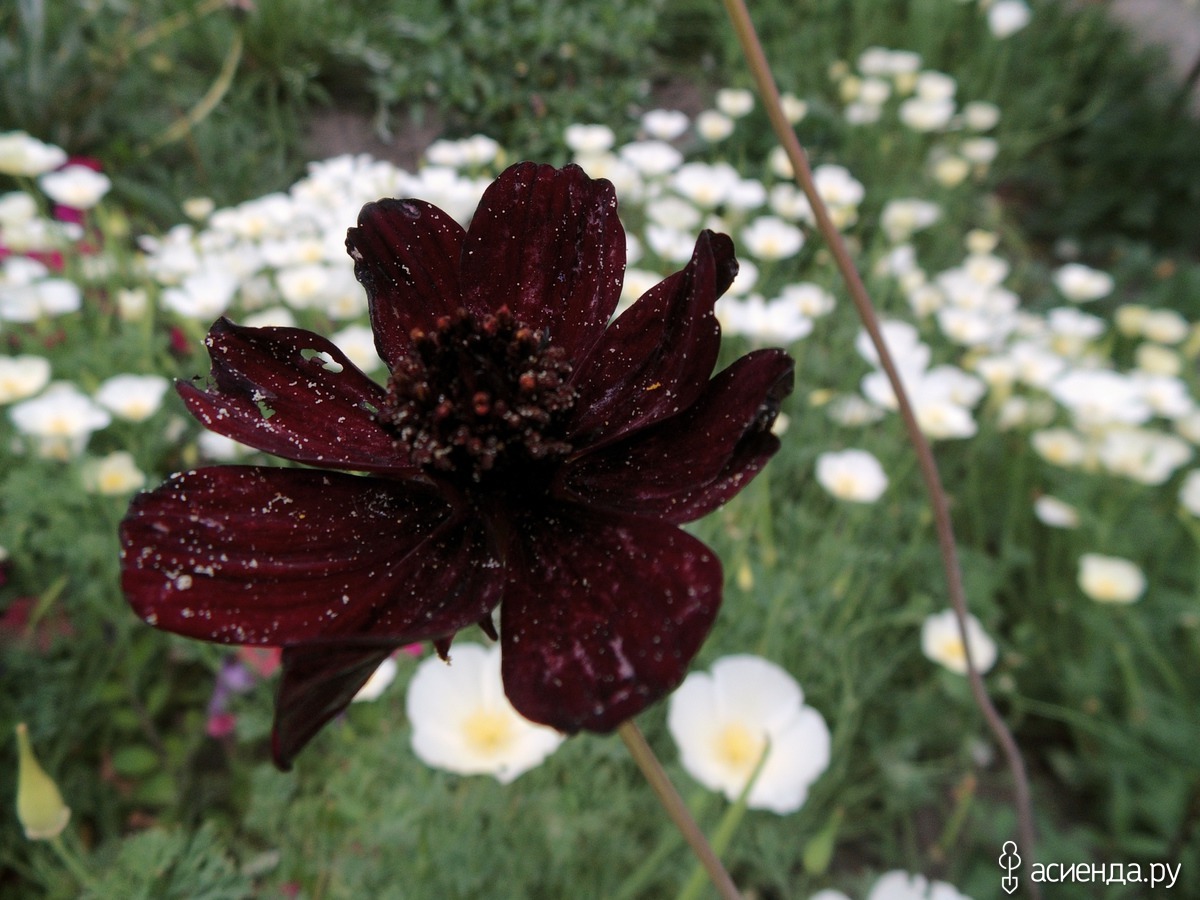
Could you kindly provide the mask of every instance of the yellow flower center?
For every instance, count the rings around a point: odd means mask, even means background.
[[[502,713],[481,708],[474,711],[464,722],[464,730],[468,743],[476,752],[486,755],[492,755],[506,747],[514,738],[511,718]]]
[[[755,733],[740,723],[728,724],[719,734],[717,740],[717,756],[733,769],[743,771],[749,775],[758,763],[765,746],[764,736]]]
[[[940,657],[944,664],[948,666],[960,666],[965,670],[966,664],[966,654],[965,647],[961,639],[955,636],[945,638],[940,641],[937,649]]]

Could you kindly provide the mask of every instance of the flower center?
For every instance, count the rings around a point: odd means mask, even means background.
[[[395,428],[398,448],[417,466],[440,473],[463,475],[478,483],[485,474],[517,464],[562,458],[573,448],[562,438],[567,416],[575,404],[576,392],[567,382],[572,368],[562,348],[549,345],[547,339],[515,320],[506,308],[480,318],[462,310],[439,319],[432,331],[413,330],[410,354],[392,370],[383,418]]]
[[[511,719],[503,714],[481,708],[473,712],[463,723],[463,729],[468,745],[479,754],[486,756],[492,756],[501,751],[514,739]]]
[[[750,774],[757,764],[763,752],[765,743],[762,735],[754,733],[743,724],[734,722],[726,726],[718,735],[716,748],[718,757],[733,770]]]

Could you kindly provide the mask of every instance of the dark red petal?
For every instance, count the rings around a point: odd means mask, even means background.
[[[393,437],[375,418],[371,410],[382,407],[386,391],[360,371],[334,344],[316,334],[296,328],[244,328],[222,318],[213,325],[205,342],[212,361],[212,386],[205,389],[181,381],[176,388],[191,412],[209,429],[271,454],[322,467],[404,474],[410,470],[394,450]]]
[[[498,603],[502,585],[479,518],[452,515],[448,506],[427,488],[411,483],[310,470],[245,467],[216,467],[177,475],[153,492],[136,496],[121,527],[123,591],[135,611],[150,624],[185,636],[226,643],[284,645],[348,637],[402,643],[438,637],[479,621]]]
[[[453,313],[462,306],[458,269],[465,231],[452,217],[425,201],[412,199],[387,199],[365,204],[358,218],[358,227],[348,230],[346,246],[355,264],[355,274],[367,291],[371,320],[378,352],[391,370],[409,351],[412,329],[432,330],[439,317]]]
[[[727,289],[737,271],[732,242],[727,236],[706,231],[698,238],[690,264],[649,290],[607,329],[586,366],[576,371],[575,384],[580,392],[576,408],[580,414],[572,431],[578,442],[610,441],[685,409],[696,400],[713,371],[720,345],[720,327],[712,310],[718,297]]]
[[[505,305],[519,321],[537,331],[547,329],[551,342],[564,348],[571,359],[581,359],[595,343],[617,306],[624,272],[626,245],[612,185],[607,180],[592,180],[578,166],[570,165],[562,169],[526,162],[510,167],[486,190],[468,230],[462,260],[462,289],[468,308],[476,312],[493,312]]]
[[[295,756],[319,731],[322,726],[347,707],[378,666],[392,653],[396,646],[366,647],[360,644],[312,644],[285,648],[282,657],[283,671],[277,695],[272,741],[273,756],[276,764],[282,771],[290,769]]]
[[[626,513],[659,517],[678,524],[702,517],[737,493],[779,448],[778,440],[769,432],[783,399],[793,391],[794,363],[782,350],[759,350],[744,356],[713,378],[695,404],[680,414],[618,442],[606,445],[567,464],[560,477],[563,491],[588,505]]]
[[[719,560],[705,545],[676,527],[651,519],[594,515],[566,508],[526,527],[523,559],[510,561],[510,574],[501,611],[502,670],[506,694],[522,716],[569,733],[580,730],[609,731],[664,696],[680,683],[715,619],[721,601],[722,575]]]

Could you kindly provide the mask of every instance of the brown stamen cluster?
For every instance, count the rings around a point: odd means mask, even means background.
[[[506,308],[480,318],[462,310],[439,319],[432,331],[413,330],[411,351],[390,374],[387,402],[381,416],[395,428],[398,448],[417,466],[443,473],[462,473],[477,482],[487,473],[518,463],[560,458],[573,448],[562,436],[562,426],[577,397],[568,380],[572,368],[562,348],[548,345],[544,337],[517,322]]]

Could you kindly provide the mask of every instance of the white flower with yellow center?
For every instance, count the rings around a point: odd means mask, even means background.
[[[17,356],[0,356],[0,405],[11,403],[33,396],[43,389],[49,381],[51,373],[51,366],[48,360],[43,357],[32,355],[21,355]]]
[[[158,411],[170,383],[164,376],[124,374],[108,378],[100,386],[96,394],[96,401],[123,420],[134,422],[145,421]]]
[[[571,124],[565,129],[564,136],[565,143],[574,152],[580,154],[595,154],[602,153],[611,149],[615,141],[615,136],[611,128],[605,125],[597,124]]]
[[[772,216],[762,216],[753,220],[741,233],[742,242],[748,252],[760,260],[771,261],[789,258],[794,255],[803,247],[805,240],[804,234],[800,229],[778,217]]]
[[[420,663],[407,689],[407,714],[413,725],[412,745],[417,757],[432,767],[459,774],[489,774],[505,785],[539,764],[555,750],[564,738],[557,731],[528,721],[518,714],[504,694],[501,676],[499,644],[489,648],[474,644],[455,644],[449,665],[434,656]]]
[[[954,610],[950,609],[928,616],[922,625],[921,642],[922,651],[927,658],[958,674],[967,674],[967,662],[966,651]],[[985,673],[993,667],[997,658],[997,647],[975,616],[968,614],[966,620],[966,632],[972,660],[980,673]]]
[[[69,165],[57,171],[45,174],[38,179],[39,186],[54,202],[75,209],[89,209],[96,205],[111,188],[111,179],[89,167],[81,165]]]
[[[768,660],[748,655],[735,655],[716,660],[710,672],[691,673],[670,699],[667,725],[680,751],[682,764],[691,776],[710,790],[721,791],[731,802],[741,795],[757,769],[758,774],[747,796],[748,807],[769,810],[781,815],[796,811],[804,804],[810,784],[829,766],[831,741],[829,729],[819,712],[803,704],[804,695],[798,683],[784,670]]]
[[[55,169],[66,161],[67,155],[61,148],[43,142],[22,131],[0,132],[0,173],[17,176],[32,177]]]
[[[908,240],[913,234],[934,224],[941,215],[941,208],[935,203],[918,198],[899,198],[888,202],[881,213],[880,224],[889,240],[894,243]]]
[[[1104,603],[1127,604],[1137,601],[1145,592],[1146,580],[1141,568],[1128,559],[1092,553],[1082,555],[1079,562],[1078,583],[1082,591],[1093,600]]]
[[[748,114],[754,108],[754,95],[750,90],[734,88],[725,88],[717,91],[715,97],[715,106],[723,113],[733,118],[739,118]]]
[[[1179,490],[1179,503],[1187,512],[1196,517],[1200,517],[1200,469],[1193,469],[1184,477]]]
[[[1074,431],[1064,428],[1052,428],[1036,431],[1030,437],[1034,449],[1046,462],[1063,467],[1072,467],[1082,464],[1087,456],[1087,447],[1082,437]]]
[[[1078,263],[1067,263],[1056,270],[1051,277],[1055,286],[1066,300],[1076,303],[1091,302],[1107,296],[1114,288],[1114,278],[1107,273]]]
[[[1080,523],[1080,515],[1075,507],[1058,498],[1051,495],[1041,495],[1034,501],[1034,511],[1037,518],[1044,524],[1050,527],[1065,529],[1073,529],[1078,527]]]
[[[126,451],[116,451],[100,459],[89,461],[82,469],[82,479],[86,490],[90,493],[113,496],[127,494],[141,488],[146,483],[146,475],[137,466],[131,454]]]
[[[1141,330],[1142,336],[1157,343],[1170,345],[1179,343],[1187,337],[1189,330],[1188,321],[1180,314],[1174,310],[1168,309],[1155,309],[1147,312],[1141,324]]]
[[[111,421],[110,415],[69,382],[56,382],[37,397],[14,405],[9,413],[18,430],[32,440],[39,455],[64,461],[80,454],[93,432],[107,426]]]
[[[887,488],[888,479],[878,459],[868,451],[857,449],[849,449],[843,451],[821,453],[817,460],[816,469],[816,480],[832,495],[838,499],[859,503],[875,503]]]

